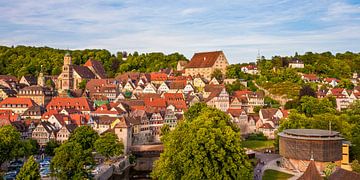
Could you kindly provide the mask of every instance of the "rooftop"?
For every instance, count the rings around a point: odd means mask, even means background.
[[[341,140],[344,138],[340,137],[340,133],[336,131],[323,130],[319,129],[287,129],[280,133],[279,132],[279,136],[282,137],[294,138],[301,139],[323,140]]]

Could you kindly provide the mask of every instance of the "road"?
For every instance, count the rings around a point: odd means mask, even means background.
[[[265,153],[255,152],[255,157],[260,160],[260,162],[254,169],[254,180],[261,180],[263,175],[264,169],[265,171],[264,166],[265,166],[267,162],[271,161],[280,157],[280,155],[278,154],[271,154]],[[265,163],[260,163],[263,162]]]

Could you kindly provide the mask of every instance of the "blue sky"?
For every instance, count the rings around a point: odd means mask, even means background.
[[[318,52],[329,51],[333,52],[360,51],[360,1],[340,0],[259,0],[255,2],[251,0],[211,0],[185,0],[181,1],[171,0],[123,0],[101,0],[0,0],[0,45],[16,45],[47,46],[58,48],[79,49],[92,48],[107,49],[114,53],[118,51],[159,52],[169,53],[180,52],[191,58],[194,52],[203,51],[223,50],[231,63],[254,61],[258,52],[268,58],[275,55],[292,55],[296,52],[303,53],[309,51]]]

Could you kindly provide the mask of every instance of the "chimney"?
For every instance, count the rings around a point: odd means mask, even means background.
[[[154,101],[153,100],[152,96],[150,99],[150,102]]]

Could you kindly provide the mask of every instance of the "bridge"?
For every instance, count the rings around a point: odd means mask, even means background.
[[[138,157],[159,157],[162,152],[164,151],[164,147],[163,144],[150,144],[148,145],[134,145],[130,147],[130,150],[132,154]]]

